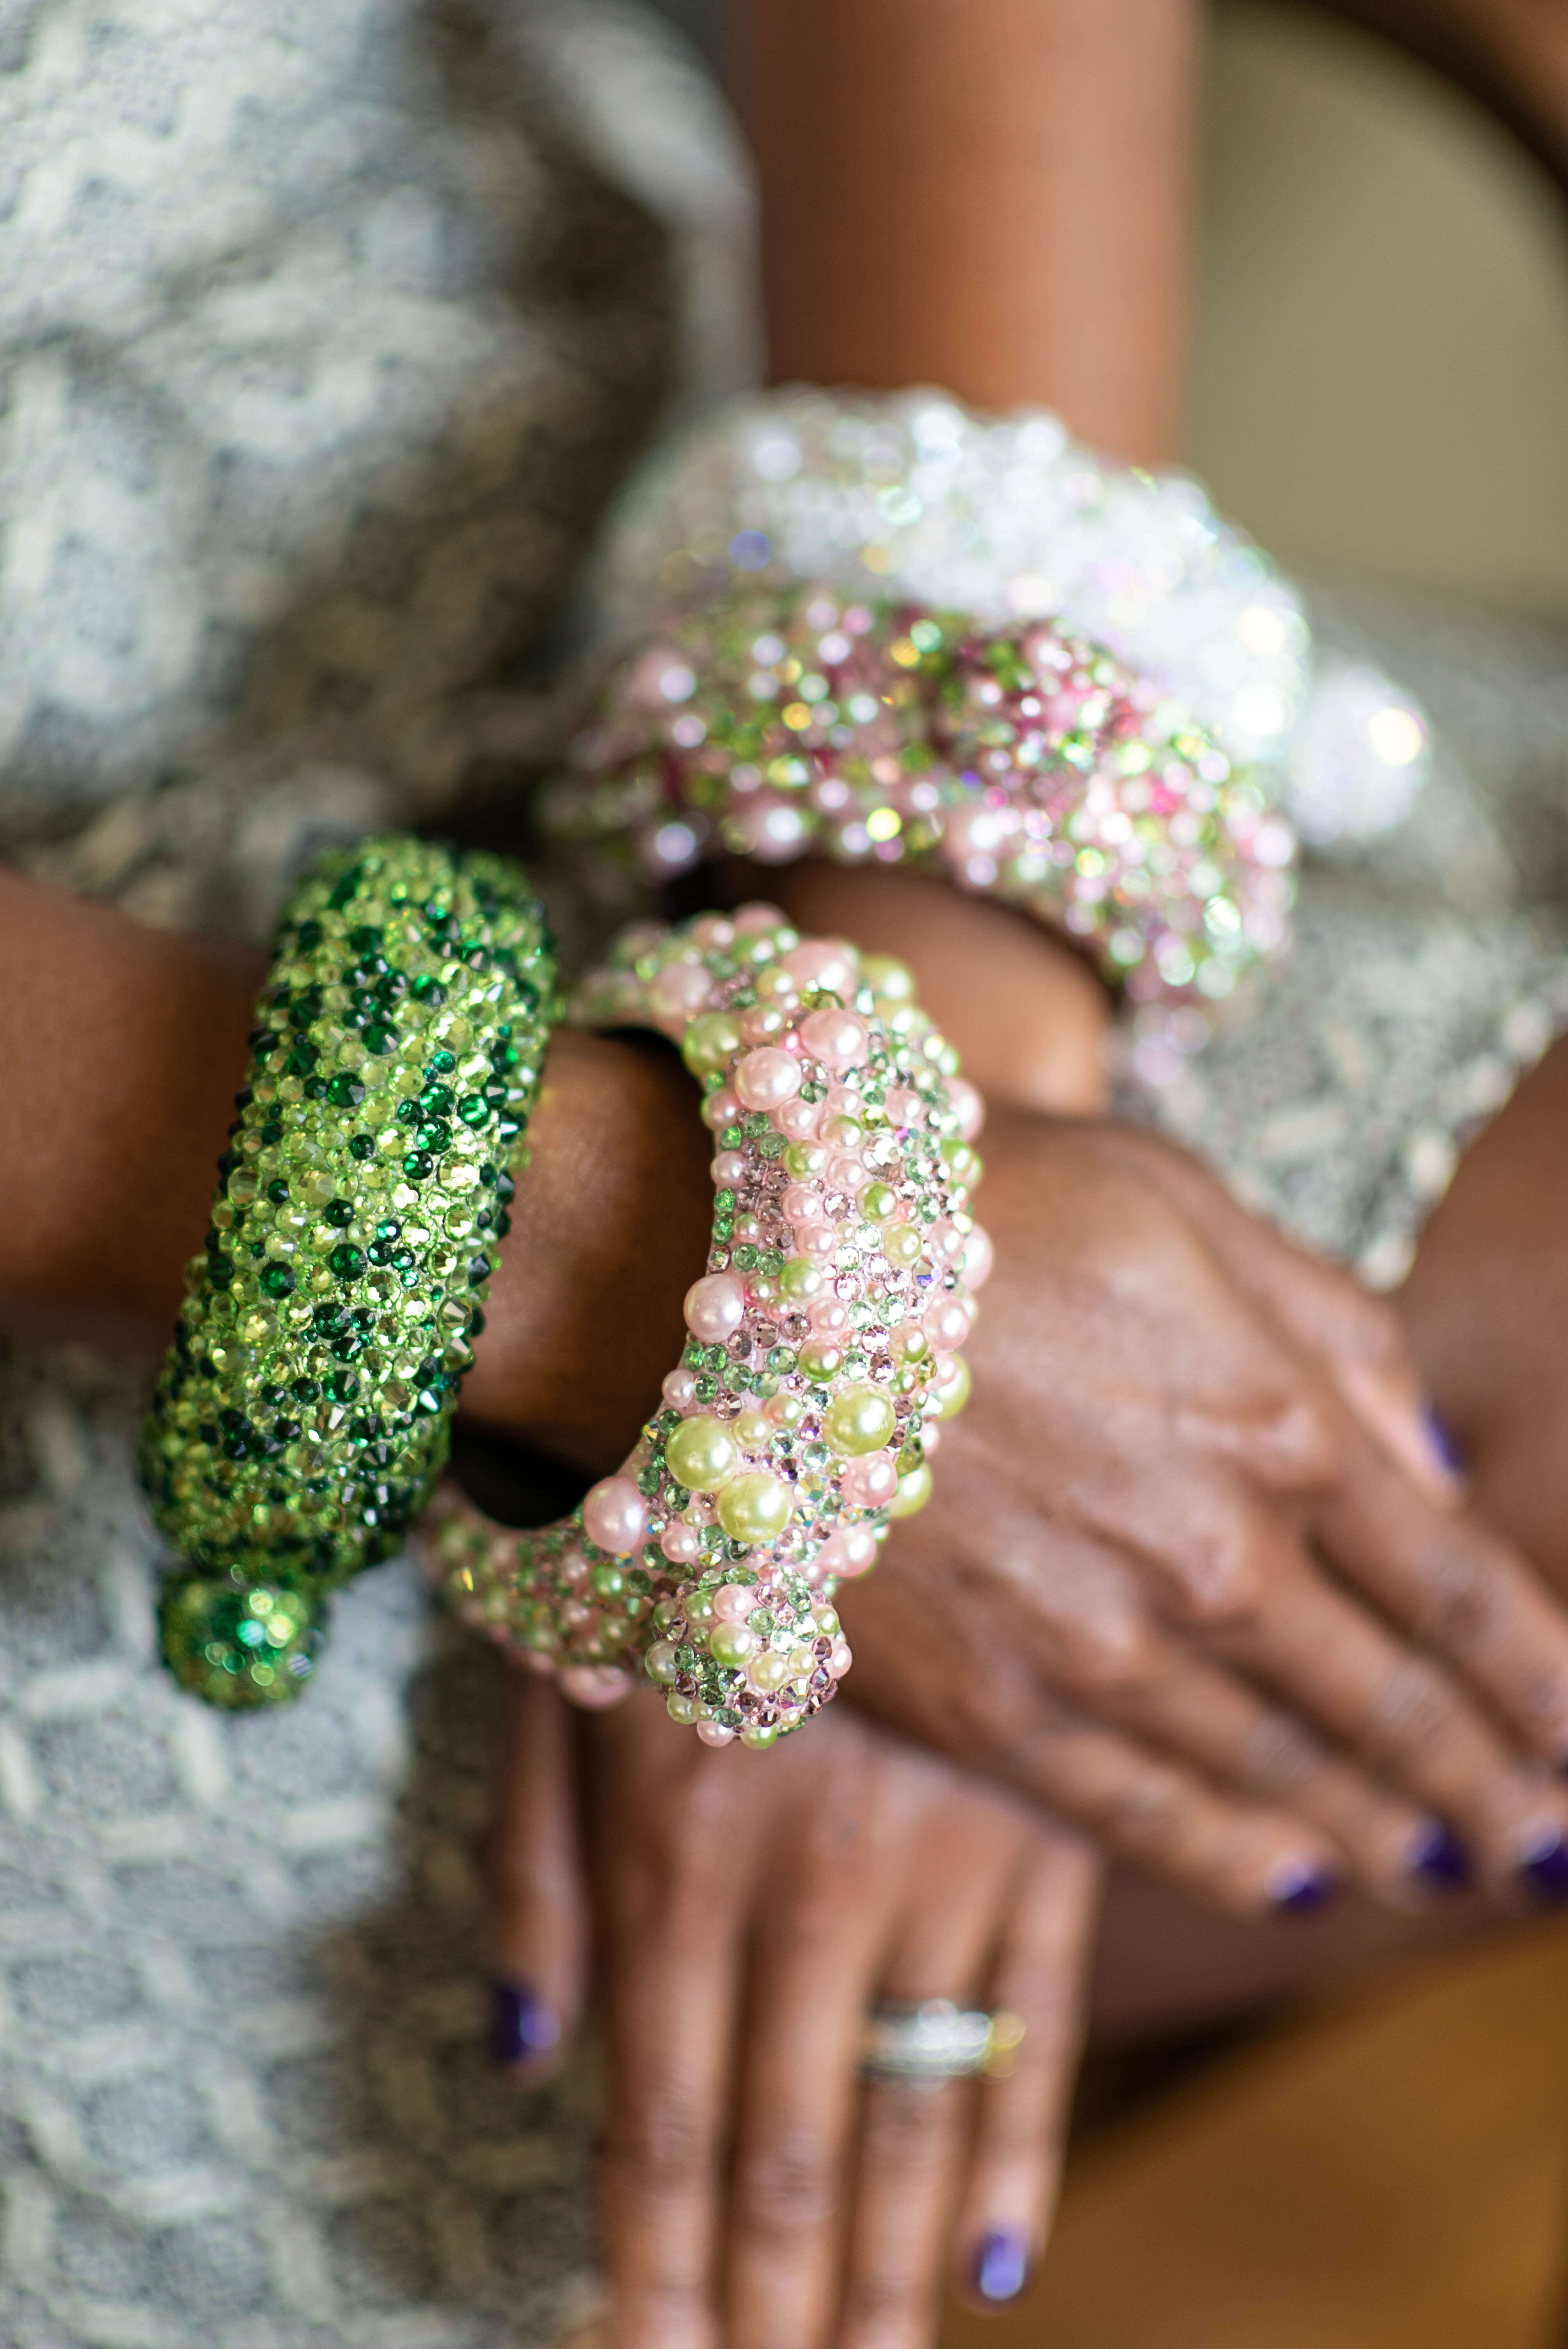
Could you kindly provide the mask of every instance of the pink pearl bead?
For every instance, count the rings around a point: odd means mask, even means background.
[[[801,1024],[800,1032],[807,1050],[827,1067],[840,1069],[853,1066],[864,1057],[870,1040],[864,1022],[851,1012],[824,1008],[808,1015]]]
[[[823,1104],[807,1102],[797,1096],[779,1104],[772,1112],[772,1123],[788,1140],[813,1140],[820,1130],[823,1113]],[[799,1039],[790,1039],[796,1044]]]
[[[679,964],[661,971],[650,986],[648,997],[649,1008],[661,1027],[676,1037],[682,1032],[687,1020],[707,1002],[712,984],[709,973],[698,964]]]
[[[646,1522],[646,1506],[635,1484],[630,1478],[619,1475],[602,1480],[591,1488],[583,1503],[583,1528],[589,1538],[599,1547],[614,1555],[624,1555],[634,1550],[643,1538]]]
[[[690,936],[703,953],[723,950],[732,945],[735,935],[735,925],[719,914],[708,914],[699,917],[691,925]]]
[[[949,1264],[956,1261],[963,1256],[966,1244],[965,1237],[949,1219],[942,1218],[932,1226],[927,1236],[927,1250],[938,1264]]]
[[[836,1681],[844,1677],[851,1668],[852,1658],[851,1651],[846,1641],[841,1640],[835,1643],[828,1661],[828,1671]]]
[[[559,1674],[559,1684],[563,1694],[575,1705],[587,1710],[604,1710],[620,1702],[631,1692],[632,1680],[627,1672],[613,1667],[574,1665],[564,1667]]]
[[[828,1189],[843,1191],[853,1197],[865,1188],[869,1178],[867,1170],[862,1161],[852,1154],[838,1153],[830,1157],[824,1181]]]
[[[703,1720],[696,1724],[696,1733],[700,1740],[707,1745],[717,1748],[725,1746],[733,1741],[736,1733],[733,1729],[714,1720]]]
[[[743,1153],[727,1150],[717,1154],[711,1163],[710,1171],[715,1185],[719,1187],[734,1187],[743,1181],[747,1169],[747,1161]]]
[[[961,1076],[947,1079],[947,1091],[951,1105],[958,1115],[960,1134],[966,1141],[973,1142],[981,1131],[985,1121],[985,1102],[977,1088]]]
[[[672,1564],[691,1564],[700,1555],[700,1543],[696,1528],[676,1521],[667,1526],[662,1537],[660,1546],[664,1555]]]
[[[885,1450],[850,1462],[842,1472],[841,1488],[844,1498],[856,1507],[878,1507],[889,1503],[897,1492],[898,1474],[893,1455]]]
[[[954,1351],[964,1344],[971,1326],[970,1315],[962,1301],[956,1296],[947,1295],[927,1309],[922,1322],[934,1350],[940,1353]]]
[[[768,1112],[799,1092],[801,1081],[801,1069],[794,1057],[774,1046],[761,1045],[742,1056],[734,1071],[734,1087],[742,1103],[749,1110]]]
[[[858,955],[853,947],[843,941],[812,940],[802,943],[783,957],[783,965],[800,989],[820,988],[843,997],[853,990],[858,970]]]
[[[685,655],[666,646],[654,646],[638,657],[625,678],[620,689],[633,708],[651,711],[667,711],[673,699],[687,698],[692,689],[692,673]],[[664,689],[666,677],[675,687],[685,688],[672,696]]]
[[[703,1102],[701,1112],[704,1123],[713,1131],[717,1132],[738,1121],[741,1106],[736,1094],[728,1086],[718,1089]]]
[[[817,1263],[826,1263],[835,1257],[840,1244],[838,1226],[824,1222],[796,1228],[795,1245],[799,1255]]]
[[[888,1090],[885,1100],[885,1108],[890,1123],[896,1129],[906,1128],[923,1116],[923,1104],[919,1094],[906,1088],[894,1087]]]
[[[689,1411],[696,1402],[696,1374],[688,1370],[678,1369],[666,1375],[662,1383],[662,1397],[667,1406],[684,1413]]]
[[[816,1564],[823,1578],[852,1578],[866,1572],[875,1563],[879,1547],[872,1531],[866,1527],[844,1528],[831,1536],[819,1553]]]
[[[983,1287],[994,1269],[995,1253],[988,1233],[976,1223],[966,1242],[961,1261],[964,1279],[970,1291],[976,1291]]]
[[[824,1120],[838,1116],[848,1116],[859,1120],[863,1115],[864,1106],[862,1096],[856,1088],[841,1084],[834,1084],[829,1087],[822,1107]]]
[[[788,926],[786,916],[780,908],[767,901],[749,901],[736,910],[731,917],[737,936],[750,936],[770,931]]]
[[[834,1336],[841,1334],[850,1325],[849,1309],[835,1296],[830,1294],[813,1299],[807,1309],[807,1319],[813,1331],[820,1335]]]
[[[723,1343],[739,1326],[745,1310],[745,1293],[740,1280],[723,1273],[706,1276],[688,1288],[684,1304],[685,1319],[694,1337],[705,1344]]]
[[[752,1612],[756,1596],[750,1587],[736,1584],[723,1585],[715,1594],[712,1600],[715,1615],[723,1619],[737,1622],[744,1621]]]
[[[810,1225],[820,1220],[824,1212],[821,1193],[812,1185],[799,1183],[787,1185],[781,1199],[782,1211],[788,1222],[797,1226]]]
[[[561,1577],[570,1588],[578,1587],[586,1579],[588,1569],[587,1562],[581,1550],[573,1549],[565,1553],[561,1563]]]
[[[781,1043],[784,1022],[783,1013],[770,1005],[760,1004],[745,1011],[740,1017],[739,1025],[742,1040],[751,1046]]]

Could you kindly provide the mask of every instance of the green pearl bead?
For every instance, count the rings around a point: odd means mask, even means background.
[[[732,1540],[756,1545],[774,1540],[783,1530],[792,1511],[789,1487],[780,1479],[762,1471],[735,1476],[720,1494],[716,1511],[722,1528]]]
[[[716,1625],[708,1637],[708,1650],[715,1661],[725,1667],[738,1667],[751,1655],[756,1644],[753,1635],[744,1625],[726,1620]]]
[[[688,1070],[698,1077],[717,1072],[742,1041],[738,1026],[728,1012],[714,1012],[701,1015],[690,1021],[682,1042],[682,1056]]]
[[[741,1744],[755,1750],[765,1750],[777,1741],[780,1733],[778,1725],[757,1724],[741,1731]]]
[[[910,1516],[924,1507],[933,1494],[933,1475],[929,1465],[923,1462],[900,1475],[895,1495],[888,1507],[889,1517],[895,1519]]]
[[[806,1141],[789,1143],[782,1154],[782,1164],[787,1173],[795,1180],[803,1181],[820,1176],[825,1170],[830,1154],[820,1144]]]
[[[666,1711],[672,1721],[682,1726],[692,1726],[702,1717],[701,1709],[696,1701],[673,1690],[666,1698]]]
[[[669,1640],[657,1640],[650,1647],[645,1659],[645,1669],[648,1677],[656,1683],[667,1685],[675,1681],[678,1669],[676,1647]]]
[[[887,1221],[894,1213],[898,1204],[897,1194],[889,1186],[881,1183],[873,1183],[865,1189],[861,1200],[861,1212],[866,1219],[879,1223]]]
[[[906,1268],[917,1261],[923,1252],[923,1243],[918,1231],[910,1223],[899,1223],[884,1235],[882,1243],[883,1252],[892,1263]]]
[[[818,1265],[806,1257],[793,1257],[786,1261],[779,1276],[779,1288],[784,1297],[793,1302],[808,1301],[820,1294],[824,1285],[824,1276]]]
[[[892,1402],[876,1387],[858,1384],[835,1396],[823,1413],[823,1438],[838,1454],[851,1457],[866,1455],[884,1446],[894,1431],[895,1419]]]
[[[972,1391],[972,1374],[965,1357],[955,1354],[950,1358],[946,1371],[933,1386],[923,1415],[945,1421],[959,1415],[969,1401]]]
[[[701,1415],[685,1421],[666,1438],[665,1457],[671,1475],[688,1490],[706,1493],[720,1491],[736,1474],[739,1459],[738,1449],[725,1424],[716,1418]]]

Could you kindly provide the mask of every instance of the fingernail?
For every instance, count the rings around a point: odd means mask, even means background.
[[[1410,1872],[1420,1876],[1434,1887],[1448,1890],[1458,1889],[1470,1882],[1472,1871],[1470,1857],[1464,1847],[1441,1820],[1426,1820],[1415,1834],[1408,1854],[1407,1864]]]
[[[1548,1826],[1523,1846],[1517,1865],[1518,1871],[1538,1901],[1546,1905],[1558,1905],[1568,1900],[1568,1841],[1559,1828]]]
[[[1268,1884],[1269,1898],[1276,1909],[1290,1915],[1306,1915],[1321,1910],[1337,1897],[1339,1883],[1332,1870],[1318,1862],[1287,1861],[1275,1870]]]
[[[531,2062],[555,2050],[562,2037],[561,2019],[552,2006],[525,1983],[502,1977],[491,1982],[491,2052],[494,2062],[501,2067],[513,2067]]]
[[[988,2302],[1001,2302],[1014,2299],[1021,2293],[1027,2280],[1029,2266],[1029,2245],[1024,2233],[1014,2230],[995,2230],[987,2234],[981,2244],[975,2265],[975,2286],[978,2296]]]
[[[1452,1476],[1460,1477],[1467,1472],[1464,1456],[1457,1441],[1435,1406],[1429,1402],[1423,1407],[1422,1419],[1430,1449],[1443,1468]]]

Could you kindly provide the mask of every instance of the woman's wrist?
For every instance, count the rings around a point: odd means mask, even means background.
[[[529,1137],[530,1164],[520,1171],[511,1235],[503,1246],[474,1367],[465,1381],[463,1408],[470,1417],[527,1439],[588,1469],[606,1470],[624,1457],[658,1401],[661,1379],[686,1342],[681,1300],[705,1263],[713,1193],[707,1169],[712,1145],[696,1113],[695,1087],[674,1054],[559,1029],[552,1038]]]
[[[1008,907],[957,892],[942,881],[915,873],[841,865],[810,860],[748,877],[784,906],[803,931],[851,936],[864,951],[894,954],[913,970],[922,1004],[962,1056],[965,1074],[988,1098],[1045,1112],[1093,1114],[1106,1106],[1107,1084],[1103,1048],[1111,1019],[1110,996],[1085,961],[1064,939]]]

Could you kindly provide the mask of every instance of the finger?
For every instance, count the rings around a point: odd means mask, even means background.
[[[588,1905],[575,1802],[568,1711],[553,1684],[515,1667],[509,1671],[494,1816],[484,1857],[491,1909],[491,2040],[494,2061],[521,2085],[535,2085],[555,2068],[576,2027],[585,1993],[589,1937]]]
[[[1099,1545],[1053,1528],[1049,1547],[1040,1545],[1032,1528],[994,1519],[994,1566],[1009,1578],[1032,1632],[1041,1671],[1077,1707],[1243,1795],[1284,1806],[1329,1837],[1367,1889],[1402,1909],[1465,1880],[1466,1856],[1447,1829],[1336,1750],[1328,1749],[1301,1721],[1267,1703],[1252,1686],[1163,1630],[1121,1562]]]
[[[1340,1871],[1333,1845],[1320,1830],[1279,1810],[1222,1794],[1191,1770],[1114,1729],[1098,1725],[1043,1687],[1036,1656],[1009,1623],[1006,1636],[995,1631],[983,1599],[954,1619],[931,1607],[918,1580],[890,1572],[851,1587],[841,1602],[853,1612],[849,1633],[858,1661],[848,1687],[850,1703],[897,1729],[906,1717],[910,1685],[923,1691],[920,1733],[926,1743],[1089,1833],[1112,1852],[1152,1869],[1212,1906],[1248,1918],[1277,1911],[1303,1915],[1330,1897]]]
[[[616,2308],[618,2349],[716,2349],[722,2337],[717,2291],[722,2149],[740,1971],[740,1915],[748,1887],[726,1824],[722,1772],[746,1772],[768,1757],[704,1752],[690,1765],[710,1800],[683,1810],[695,1830],[683,1837],[677,1816],[657,1852],[617,1851],[603,1909],[610,1951],[607,2026],[609,2082],[599,2197],[603,2251]]]
[[[1332,1587],[1272,1516],[1260,1515],[1253,1527],[1257,1583],[1268,1598],[1252,1617],[1206,1635],[1217,1652],[1265,1680],[1369,1764],[1454,1826],[1495,1889],[1508,1896],[1553,1899],[1568,1896],[1568,1803],[1550,1789],[1537,1765],[1520,1762],[1438,1664],[1389,1633],[1352,1599]]]
[[[775,1899],[757,1946],[745,2032],[744,2079],[727,2225],[729,2349],[805,2349],[830,2337],[840,2282],[848,2149],[859,2101],[858,2060],[864,2019],[893,1914],[912,1864],[914,1807],[938,1766],[903,1749],[899,1775],[878,1772],[869,1733],[836,1719],[811,1730],[813,1738],[861,1738],[869,1775],[840,1785],[831,1815],[806,1821],[772,1863]],[[854,1897],[846,1899],[846,1876],[852,1870]]]
[[[1348,1272],[1293,1243],[1238,1204],[1204,1165],[1161,1138],[1140,1129],[1115,1129],[1114,1148],[1135,1161],[1189,1219],[1238,1287],[1267,1312],[1279,1330],[1326,1375],[1357,1421],[1436,1507],[1459,1506],[1465,1487],[1449,1443],[1431,1408],[1397,1318],[1385,1301],[1368,1295]]]
[[[1471,1874],[1468,1853],[1443,1820],[1406,1799],[1316,1735],[1299,1716],[1267,1703],[1250,1685],[1169,1640],[1148,1680],[1100,1689],[1095,1710],[1107,1721],[1193,1764],[1222,1785],[1281,1806],[1324,1833],[1364,1888],[1396,1909],[1415,1908],[1462,1888]]]
[[[973,2110],[974,2086],[958,2081],[934,2085],[876,2079],[866,2084],[857,2142],[853,2204],[838,2342],[846,2349],[919,2349],[934,2336],[938,2290]],[[926,1830],[922,1877],[913,1889],[882,1982],[879,2002],[907,2007],[938,1997],[969,2007],[981,1986],[1027,1830],[1005,1805],[962,1798],[937,1810]]]
[[[1313,1526],[1338,1567],[1389,1615],[1447,1661],[1459,1677],[1488,1701],[1525,1746],[1559,1768],[1568,1763],[1568,1615],[1519,1553],[1472,1513],[1435,1512],[1363,1447],[1351,1455],[1341,1481],[1313,1512]]]
[[[983,2086],[974,2147],[954,2240],[960,2285],[981,2305],[995,2306],[1017,2295],[1041,2256],[1058,2192],[1072,2089],[1083,2037],[1085,2001],[1099,1898],[1100,1867],[1091,1847],[1053,1833],[1037,1838],[1016,1894],[994,1970],[990,1998],[992,2012],[1016,2017],[1024,2029],[1006,2074]]]

